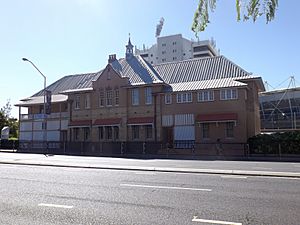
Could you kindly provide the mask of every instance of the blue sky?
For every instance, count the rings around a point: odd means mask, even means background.
[[[93,0],[0,0],[0,26],[1,30],[0,41],[0,106],[4,105],[9,98],[13,105],[23,98],[33,95],[43,87],[43,79],[30,64],[22,61],[22,56],[30,59],[47,77],[47,85],[66,75],[82,73],[95,72],[101,69],[106,65],[109,54],[117,54],[118,58],[124,57],[126,44],[128,40],[128,33],[131,33],[131,39],[133,44],[141,48],[144,44],[149,47],[156,42],[155,33],[156,25],[163,16],[165,21],[161,36],[181,33],[186,38],[195,40],[195,35],[190,29],[194,12],[197,5],[197,0],[142,0],[111,0],[107,1]],[[300,1],[296,0],[285,1],[279,0],[279,7],[275,20],[267,25],[262,17],[255,23],[249,22],[236,22],[235,0],[218,1],[216,10],[211,16],[211,22],[205,32],[199,34],[200,40],[214,38],[222,54],[246,70],[260,76],[270,84],[275,87],[293,75],[300,86],[300,61],[298,55],[300,51],[300,15],[297,11],[300,7]],[[18,107],[13,107],[12,115],[18,118]],[[285,81],[281,87],[287,87],[289,81]]]

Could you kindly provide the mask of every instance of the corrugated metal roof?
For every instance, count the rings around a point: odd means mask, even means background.
[[[208,80],[198,81],[188,82],[180,83],[176,83],[170,84],[170,87],[165,89],[167,91],[171,91],[175,92],[186,91],[201,90],[210,89],[221,88],[232,87],[236,87],[247,86],[247,84],[237,81],[236,81],[231,78],[225,78],[223,79]]]
[[[153,66],[146,61],[140,56],[133,56],[129,59],[123,58],[115,61],[111,63],[113,69],[123,77],[128,77],[131,85],[141,85],[159,83],[164,83],[170,85],[169,91],[182,91],[213,88],[234,87],[247,85],[241,81],[244,79],[254,78],[251,74],[241,68],[223,56],[191,59],[177,62],[170,62]],[[70,75],[63,77],[46,88],[52,92],[52,95],[56,95],[60,93],[86,90],[90,90],[92,87],[92,81],[97,80],[102,73],[100,70],[99,72],[93,73]],[[32,97],[43,96],[43,90],[33,95]]]
[[[90,88],[92,87],[92,81],[98,78],[101,72],[100,70],[100,72],[83,74],[71,75],[66,76],[53,83],[47,87],[47,90],[51,91],[53,96],[54,95],[55,95],[63,92],[67,90]],[[41,96],[43,95],[43,90],[42,90],[37,93],[32,96],[32,97]]]
[[[27,106],[39,104],[43,104],[44,102],[44,97],[43,95],[41,96],[31,97],[26,99],[20,100],[22,101],[15,105],[16,106]],[[69,96],[59,94],[57,95],[52,95],[51,98],[51,102],[54,103],[63,102],[67,101],[68,97]]]
[[[181,83],[188,82],[208,80],[214,80],[218,79],[229,78],[252,77],[251,74],[241,68],[223,56],[219,56],[215,57],[211,57],[191,59],[177,62],[172,62],[161,64],[154,66],[154,68],[165,82],[169,84]]]
[[[115,61],[111,63],[111,64],[115,71],[116,71],[123,77],[128,77],[129,79],[130,84],[135,85],[147,84],[158,83],[163,83],[162,79],[159,77],[157,73],[150,64],[145,61],[141,56],[133,56],[128,59],[124,58]]]

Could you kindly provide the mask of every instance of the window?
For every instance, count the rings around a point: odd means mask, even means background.
[[[175,49],[173,49],[173,53],[176,53],[178,51]]]
[[[99,107],[104,107],[104,91],[100,91],[99,96]]]
[[[79,140],[79,128],[74,128],[74,138],[75,142],[77,140]]]
[[[177,60],[177,57],[173,57],[173,60]]]
[[[98,134],[99,140],[103,140],[104,138],[104,127],[98,127]]]
[[[115,105],[119,105],[119,89],[116,89],[115,92]]]
[[[166,43],[164,43],[163,42],[162,47],[165,47],[166,45]]]
[[[152,88],[150,87],[146,87],[145,92],[145,104],[152,104]]]
[[[198,92],[198,100],[199,102],[212,101],[214,100],[214,92],[212,91],[200,91],[202,92]]]
[[[152,129],[153,131],[152,125],[147,125],[145,126],[146,132],[146,139],[152,139]]]
[[[176,45],[176,41],[171,44]]]
[[[202,138],[209,138],[209,123],[203,123],[201,124],[202,134]]]
[[[162,54],[165,54],[166,52],[167,51],[162,51]]]
[[[192,93],[190,92],[186,93],[178,93],[177,96],[177,103],[181,103],[192,102]]]
[[[113,94],[112,90],[107,90],[106,93],[106,105],[108,106],[112,106],[112,100]]]
[[[114,139],[117,140],[119,139],[119,127],[118,126],[114,126]]]
[[[222,89],[220,92],[220,99],[223,100],[237,99],[238,98],[237,93],[237,89]]]
[[[135,139],[139,139],[139,126],[135,125],[133,126],[132,127],[132,139],[134,140]]]
[[[135,89],[132,89],[132,105],[139,105],[139,91],[136,87]]]
[[[111,140],[112,138],[112,127],[110,126],[106,126],[108,127],[104,127],[106,128],[106,133],[105,131],[106,137],[107,140]]]
[[[75,109],[80,109],[80,97],[78,94],[75,98]]]
[[[85,127],[84,130],[84,141],[88,140],[90,136],[90,129],[87,127]]]
[[[172,102],[172,95],[170,94],[165,94],[165,104],[171,104]]]
[[[233,133],[234,126],[234,122],[227,122],[226,125],[226,137],[229,138],[233,138],[234,136],[234,131]]]
[[[90,108],[90,96],[91,95],[87,94],[85,96],[85,108],[88,109]]]
[[[162,62],[166,62],[166,59],[164,58],[163,57]]]

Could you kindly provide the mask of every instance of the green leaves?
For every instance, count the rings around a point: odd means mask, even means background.
[[[236,0],[237,21],[241,21],[241,16],[243,13],[243,20],[247,22],[251,17],[254,23],[260,16],[265,15],[267,23],[273,20],[275,17],[276,10],[278,6],[278,0]],[[199,0],[198,6],[195,12],[193,21],[191,29],[195,32],[196,38],[198,32],[204,31],[209,23],[210,23],[209,18],[209,13],[214,11],[216,7],[216,0]],[[246,11],[242,12],[243,8]]]

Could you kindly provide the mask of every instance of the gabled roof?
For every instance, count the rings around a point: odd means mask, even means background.
[[[121,77],[125,77],[129,78],[129,81],[131,85],[142,85],[146,84],[163,83],[163,80],[159,77],[158,73],[154,70],[152,66],[140,56],[134,56],[127,59],[123,58],[118,60],[113,61],[111,64],[113,68]]]
[[[150,64],[140,56],[134,56],[127,59],[123,58],[114,61],[110,64],[115,71],[122,77],[128,77],[130,85],[164,84],[170,87],[164,90],[167,91],[180,91],[197,90],[215,88],[246,86],[247,84],[242,80],[253,79],[253,78],[262,79],[259,77],[255,77],[223,56],[190,59],[182,61],[165,63],[154,66]],[[52,95],[57,95],[63,93],[69,93],[92,90],[92,82],[98,79],[102,74],[103,70],[95,73],[91,73],[72,75],[70,75],[63,77],[46,88],[52,92]],[[44,95],[42,90],[31,97],[32,98]]]
[[[47,90],[51,91],[53,96],[54,95],[59,94],[64,92],[68,90],[83,89],[92,87],[92,80],[94,80],[98,78],[101,72],[100,70],[100,72],[92,73],[80,74],[64,76],[64,77],[58,80],[47,87]],[[43,90],[42,90],[32,96],[33,97],[42,96],[43,94]]]
[[[154,66],[154,68],[165,82],[169,84],[181,83],[188,82],[199,81],[220,79],[227,78],[235,79],[236,78],[246,77],[249,78],[253,76],[249,73],[232,62],[223,56],[215,56],[217,57],[198,58],[192,59],[176,62],[170,62]]]

